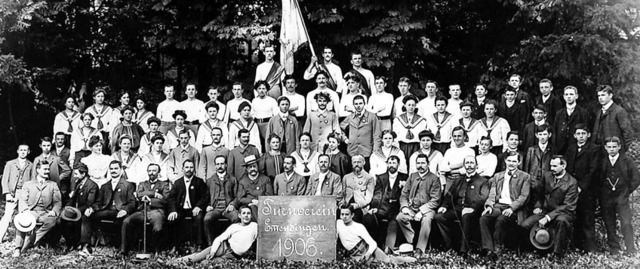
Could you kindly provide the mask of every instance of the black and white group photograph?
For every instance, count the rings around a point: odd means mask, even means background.
[[[428,268],[588,268],[607,269],[640,268],[640,7],[640,0],[496,0],[440,1],[396,0],[1,0],[0,13],[0,268],[266,268]]]

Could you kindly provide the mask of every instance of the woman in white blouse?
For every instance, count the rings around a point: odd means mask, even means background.
[[[403,152],[397,147],[392,144],[397,135],[392,131],[388,130],[384,130],[381,135],[382,145],[378,150],[374,151],[370,158],[370,169],[369,174],[374,175],[378,175],[383,174],[387,172],[387,159],[391,156],[396,156],[400,159],[399,164],[398,172],[406,174],[407,172],[407,165],[406,158]]]
[[[405,155],[403,156],[410,156],[416,151],[420,150],[420,140],[418,134],[427,128],[427,123],[426,119],[417,114],[417,106],[418,100],[416,96],[412,95],[406,95],[403,99],[404,108],[401,110],[406,111],[395,118],[392,128],[397,134],[399,147]],[[406,161],[405,166],[409,164]]]
[[[80,161],[83,157],[88,156],[91,152],[91,148],[89,145],[89,141],[91,137],[96,136],[100,139],[102,139],[102,133],[91,125],[94,119],[93,115],[89,113],[84,113],[81,118],[83,125],[82,127],[78,128],[72,133],[70,143],[70,158],[69,162],[74,164]]]
[[[104,142],[97,136],[92,136],[89,141],[89,146],[91,149],[91,154],[88,156],[81,159],[80,162],[84,163],[88,168],[88,173],[90,177],[94,182],[100,186],[107,181],[107,174],[110,162],[115,159],[108,155],[104,155],[102,151]]]

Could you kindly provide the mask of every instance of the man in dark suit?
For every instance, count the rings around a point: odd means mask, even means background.
[[[553,85],[550,79],[544,78],[539,83],[539,87],[541,95],[537,96],[535,99],[535,105],[542,105],[546,108],[547,116],[547,122],[553,126],[556,113],[559,110],[564,106],[561,98],[553,94]]]
[[[159,181],[158,177],[161,167],[157,164],[149,164],[147,170],[148,180],[142,182],[138,185],[136,194],[139,205],[137,211],[126,218],[123,222],[121,232],[121,242],[120,251],[126,255],[128,251],[128,246],[132,240],[127,240],[131,233],[131,229],[137,229],[145,225],[144,221],[144,203],[148,203],[146,208],[147,212],[147,219],[152,227],[150,239],[152,247],[157,249],[160,244],[162,236],[162,232],[166,222],[166,213],[167,201],[171,188],[171,183],[168,181]]]
[[[538,139],[538,144],[528,148],[526,156],[524,160],[523,170],[531,175],[532,179],[531,186],[531,194],[533,198],[543,192],[543,182],[542,178],[544,174],[550,170],[550,164],[551,158],[555,153],[555,148],[548,142],[551,136],[549,124],[544,124],[536,127],[536,136]],[[533,200],[529,200],[528,204],[529,206],[528,210],[532,210]]]
[[[205,214],[205,210],[210,199],[209,189],[203,179],[194,176],[195,168],[194,160],[188,159],[183,162],[182,167],[184,176],[175,181],[172,189],[169,195],[169,205],[168,203],[169,213],[168,220],[175,223],[173,234],[177,235],[176,242],[179,252],[183,251],[182,246],[188,238],[189,233],[185,231],[193,231],[192,234],[193,243],[198,247],[206,248],[203,238],[203,221]],[[187,217],[191,217],[191,221],[188,220]]]
[[[575,136],[576,143],[570,145],[565,154],[567,165],[566,171],[578,181],[579,198],[577,204],[576,214],[577,219],[574,231],[575,244],[580,248],[587,252],[596,252],[595,235],[595,215],[598,185],[594,181],[597,176],[597,170],[600,163],[600,155],[601,149],[590,141],[589,143],[590,133],[586,124],[576,124],[574,138]]]
[[[604,138],[616,136],[621,139],[621,149],[623,153],[626,151],[629,144],[634,138],[630,118],[626,110],[612,100],[613,96],[613,91],[610,85],[600,85],[597,91],[599,103],[602,105],[602,110],[598,110],[596,113],[595,121],[592,138],[596,145],[604,146]]]
[[[385,250],[393,249],[395,245],[398,227],[396,219],[400,209],[399,199],[403,188],[407,181],[408,175],[403,173],[399,173],[398,170],[400,160],[396,155],[391,155],[387,160],[387,172],[376,176],[376,183],[374,193],[369,211],[363,218],[363,223],[369,232],[374,238],[380,247]],[[388,220],[385,226],[383,220]]]
[[[210,197],[209,203],[206,209],[206,213],[204,219],[204,230],[209,246],[215,238],[213,228],[215,222],[220,219],[226,218],[232,223],[238,222],[238,207],[236,198],[238,183],[235,177],[230,176],[227,172],[227,167],[226,156],[218,155],[214,161],[216,169],[216,173],[205,181],[209,189]]]
[[[601,173],[600,190],[601,188],[602,213],[607,233],[607,243],[610,254],[617,254],[620,250],[620,246],[616,230],[616,215],[619,217],[626,248],[625,252],[629,255],[634,255],[636,251],[634,244],[634,233],[632,223],[632,213],[629,206],[629,196],[637,189],[640,184],[640,173],[635,162],[621,151],[623,141],[619,138],[614,136],[605,138],[604,142],[607,155],[601,161]]]
[[[63,132],[59,132],[54,135],[55,148],[52,152],[53,155],[60,157],[60,159],[68,165],[69,165],[70,150],[68,146],[65,146],[65,140],[66,138],[64,133]]]
[[[528,215],[524,207],[529,197],[531,176],[525,172],[516,169],[521,161],[521,156],[516,152],[510,152],[505,161],[507,166],[507,170],[496,174],[490,181],[491,188],[479,221],[481,232],[483,254],[487,255],[494,260],[498,258],[497,254],[501,253],[510,231],[515,224],[521,224]]]
[[[337,202],[339,205],[342,201],[344,196],[343,193],[343,187],[342,180],[340,176],[334,173],[329,170],[330,164],[330,157],[325,154],[321,154],[318,159],[319,172],[316,173],[310,176],[306,189],[305,195],[331,195],[336,196]]]
[[[58,184],[64,203],[67,200],[70,187],[70,182],[71,170],[68,165],[57,156],[51,153],[52,145],[53,140],[49,136],[41,138],[40,147],[42,150],[42,154],[38,156],[34,159],[33,165],[33,169],[32,174],[36,174],[35,168],[37,164],[43,161],[47,161],[50,165],[49,179]]]
[[[573,86],[565,86],[563,95],[566,105],[566,107],[561,110],[557,111],[553,125],[554,135],[552,139],[552,143],[555,147],[558,154],[564,154],[566,151],[569,145],[575,144],[575,139],[574,137],[576,124],[584,124],[590,130],[592,118],[588,111],[575,102],[578,98],[578,89]]]
[[[73,249],[79,242],[82,246],[81,255],[88,255],[92,253],[90,245],[91,243],[90,225],[91,225],[89,217],[91,216],[92,206],[96,203],[99,189],[98,185],[94,181],[89,178],[88,171],[88,167],[83,163],[77,163],[74,168],[73,175],[74,187],[70,194],[70,197],[65,206],[77,208],[82,214],[80,222],[70,222],[58,220],[63,226],[62,232],[67,242],[67,249]]]
[[[533,106],[533,100],[529,94],[521,88],[522,84],[522,77],[518,74],[512,74],[509,78],[507,88],[515,90],[515,99],[517,103],[523,105],[525,109],[527,115]],[[506,98],[504,92],[501,97],[500,102],[504,102]],[[528,121],[528,114],[525,120]],[[511,129],[514,130],[514,128]]]
[[[460,253],[465,257],[469,250],[469,243],[471,240],[473,227],[477,227],[480,216],[489,193],[490,188],[489,181],[476,173],[477,162],[475,157],[471,156],[466,156],[463,161],[466,174],[456,179],[449,190],[444,196],[442,205],[435,216],[435,220],[442,235],[444,242],[448,250],[452,248],[452,228],[455,223],[455,219],[459,220],[462,230],[462,235],[460,249]]]
[[[119,232],[122,224],[126,216],[134,212],[136,203],[134,194],[135,190],[135,185],[126,181],[123,174],[122,164],[118,161],[114,160],[109,163],[109,169],[110,179],[100,187],[96,203],[92,204],[90,216],[91,224],[88,233],[92,234],[92,228],[100,224],[101,220],[107,220],[114,221]]]
[[[528,121],[530,108],[526,103],[521,103],[516,99],[517,93],[513,88],[506,88],[504,94],[505,98],[499,105],[497,114],[508,122],[511,130],[521,132]]]
[[[578,200],[578,184],[575,178],[568,174],[565,170],[567,163],[562,155],[554,155],[550,162],[551,172],[546,172],[543,177],[544,183],[544,192],[533,198],[536,201],[533,212],[535,214],[527,218],[521,225],[526,231],[530,231],[536,224],[541,227],[550,226],[554,227],[554,236],[553,255],[557,258],[562,258],[566,250],[571,229],[575,216],[576,205]]]

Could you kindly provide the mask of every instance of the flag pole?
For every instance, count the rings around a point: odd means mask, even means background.
[[[305,34],[307,38],[311,52],[314,57],[317,57],[310,38],[309,39],[308,29],[307,29],[304,17],[302,15],[301,10],[298,3],[298,0],[293,0],[294,3],[301,19],[303,26],[305,30]]]

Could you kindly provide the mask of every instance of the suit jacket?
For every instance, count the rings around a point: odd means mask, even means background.
[[[99,189],[98,185],[92,180],[87,176],[84,185],[80,186],[81,180],[78,180],[74,185],[76,186],[73,191],[73,195],[71,197],[67,202],[66,206],[70,206],[78,208],[83,213],[87,208],[92,207],[96,202]]]
[[[612,169],[608,155],[602,158],[600,172],[601,170],[600,181],[601,194],[604,200],[609,200],[618,197],[620,203],[629,201],[628,199],[631,193],[637,189],[640,184],[640,173],[635,162],[623,153],[620,154],[613,168],[618,169],[620,176],[620,180],[618,184],[616,184],[616,191],[613,191],[605,173],[607,169]]]
[[[559,215],[563,215],[574,216],[576,209],[578,197],[578,187],[576,179],[571,176],[567,173],[556,182],[556,177],[550,172],[544,173],[544,194],[537,197],[537,201],[534,207],[543,209],[544,212],[553,220]]]
[[[62,208],[61,194],[57,184],[50,180],[45,180],[42,186],[40,186],[36,179],[32,181],[29,181],[24,183],[19,199],[18,208],[20,213],[21,212],[34,209],[41,198],[47,212],[55,212],[58,217]]]
[[[323,182],[322,186],[320,186],[321,190],[321,195],[331,195],[336,196],[338,203],[341,203],[343,198],[343,186],[342,182],[341,177],[333,172],[329,171],[328,172]],[[315,195],[318,188],[320,172],[310,175],[306,189],[305,195]]]
[[[236,196],[237,200],[239,206],[246,205],[252,202],[253,199],[258,199],[259,196],[269,196],[274,195],[273,185],[270,179],[265,175],[259,174],[255,180],[251,180],[247,174],[244,174],[238,182],[238,191]]]
[[[529,113],[527,112],[529,111],[525,103],[520,103],[516,100],[512,107],[507,107],[506,102],[501,102],[498,107],[497,115],[505,119],[509,124],[511,130],[514,131],[522,132],[525,125],[528,121],[527,121]]]
[[[215,149],[212,145],[208,146],[204,146],[200,154],[200,159],[197,170],[196,176],[204,179],[208,179],[216,174],[215,163],[215,158],[220,155],[226,158],[229,154],[230,150],[225,147],[221,145]]]
[[[108,209],[112,204],[115,205],[115,209],[119,211],[124,209],[129,215],[135,211],[136,202],[134,194],[136,185],[126,181],[125,177],[121,177],[115,189],[112,190],[111,179],[102,185],[99,190],[97,202],[92,205],[93,211],[99,211]]]
[[[60,157],[50,154],[45,160],[49,162],[50,168],[49,179],[53,181],[58,184],[61,191],[67,193],[69,189],[70,183],[69,179],[71,174],[71,170],[69,166],[65,162],[61,161]],[[32,169],[32,174],[36,176],[36,168],[38,163],[42,162],[45,158],[43,155],[38,155],[34,160]]]
[[[162,181],[158,180],[153,184],[148,180],[142,182],[138,184],[136,195],[137,193],[138,200],[142,201],[143,196],[148,196],[150,199],[150,203],[148,209],[156,209],[160,210],[164,213],[166,209],[167,205],[168,198],[170,194],[171,187],[171,183],[168,181]],[[144,206],[141,202],[137,210],[144,210]],[[155,198],[156,193],[162,194],[162,198]]]
[[[410,175],[405,186],[401,192],[400,201],[400,208],[408,207],[414,211],[418,210],[424,214],[430,211],[435,211],[440,202],[442,192],[441,191],[441,186],[439,178],[431,172],[427,173],[424,178],[420,177],[419,172],[415,172]]]
[[[517,170],[511,178],[509,182],[510,189],[509,191],[511,202],[510,208],[517,214],[518,220],[518,224],[520,224],[526,219],[527,215],[526,210],[523,210],[525,205],[529,198],[531,183],[531,176],[525,172]],[[506,171],[501,171],[503,172],[496,173],[490,181],[491,187],[488,198],[485,203],[485,207],[492,207],[498,203],[502,190]]]
[[[527,122],[530,116],[530,111],[532,110],[533,104],[533,99],[532,99],[530,94],[522,89],[521,87],[517,92],[516,95],[515,99],[516,103],[521,104],[523,105],[527,115],[525,119]],[[500,103],[504,102],[506,98],[505,97],[503,93],[501,96]]]
[[[214,173],[214,175],[206,180],[206,184],[209,189],[210,199],[209,206],[215,207],[215,203],[219,198],[219,193],[222,188],[225,194],[225,201],[227,205],[233,205],[237,210],[239,207],[236,198],[238,186],[237,178],[230,176],[227,172],[224,177],[224,181],[220,180],[217,174]]]
[[[2,176],[2,195],[10,194],[16,198],[16,189],[19,179],[22,179],[24,183],[33,179],[32,169],[33,163],[28,160],[25,160],[25,165],[23,169],[20,169],[18,160],[17,158],[7,162],[4,169]]]
[[[559,154],[564,154],[569,146],[576,143],[574,136],[576,124],[586,124],[591,131],[592,118],[588,111],[584,108],[577,104],[571,115],[568,115],[566,107],[557,111],[553,125],[553,135],[551,139]]]
[[[497,167],[496,172],[505,171],[507,167],[506,166],[505,160],[508,155],[509,151],[508,150],[502,152],[497,155],[498,164]],[[517,150],[523,160],[526,156],[525,152],[520,150]],[[522,170],[523,168],[524,161],[519,164],[518,169]]]
[[[274,195],[285,196],[304,195],[306,190],[306,181],[304,177],[295,172],[294,171],[289,182],[288,180],[287,182],[285,172],[279,174],[275,177],[273,185],[274,191]]]
[[[60,159],[68,165],[69,165],[70,151],[69,147],[67,147],[65,146],[60,152],[60,154],[57,153],[57,149],[55,149],[55,148],[51,150],[51,154],[52,154],[61,158]]]
[[[389,172],[384,173],[376,176],[376,182],[373,199],[371,205],[372,208],[377,208],[379,214],[387,215],[390,219],[398,214],[400,209],[400,198],[403,188],[407,181],[409,175],[402,173],[397,173],[397,177],[392,187],[390,184]]]
[[[578,152],[578,148],[576,143],[570,145],[564,155],[567,162],[566,171],[578,181],[578,186],[583,193],[591,194],[595,189],[592,183],[597,175],[597,171],[599,167],[600,159],[600,148],[593,143],[587,142],[583,146],[580,152]]]
[[[340,128],[346,131],[348,127],[349,141],[347,151],[351,157],[360,154],[366,157],[371,156],[372,152],[378,149],[381,144],[381,131],[376,114],[371,113],[365,110],[360,118],[356,118],[356,113],[353,113],[340,123]]]
[[[461,210],[466,207],[473,208],[475,212],[481,212],[488,196],[489,196],[490,186],[489,180],[477,174],[471,175],[470,182],[466,182],[466,175],[460,177],[455,180],[443,199],[444,200],[442,206],[450,210],[462,211]]]
[[[474,96],[466,99],[468,101],[473,104],[472,105],[472,110],[471,117],[477,120],[479,120],[485,117],[484,106],[488,101],[493,99],[491,99],[487,97],[485,97],[484,101],[481,103],[478,102],[477,98]]]
[[[544,152],[540,148],[537,144],[533,146],[528,148],[527,153],[524,159],[523,171],[528,172],[535,180],[541,180],[543,173],[550,171],[550,165],[551,157],[555,154],[555,150],[553,146],[549,143],[548,143]],[[537,182],[538,184],[541,182]]]
[[[604,138],[612,136],[616,136],[620,138],[622,142],[622,147],[623,151],[627,149],[627,147],[634,137],[630,118],[626,110],[614,102],[604,114],[603,114],[601,109],[596,112],[595,122],[591,138],[597,145],[604,145]]]
[[[198,207],[202,210],[205,211],[210,199],[209,189],[204,180],[198,177],[194,176],[191,180],[189,190],[187,190],[185,182],[184,177],[182,177],[174,182],[174,185],[170,192],[168,208],[170,213],[177,212],[181,209],[183,209],[184,203],[187,195],[189,195],[190,202],[193,208]]]
[[[542,97],[542,95],[537,96],[535,99],[535,105],[538,105],[543,104],[546,109],[546,114],[547,114],[546,118],[550,125],[553,125],[557,111],[563,108],[564,107],[564,103],[562,99],[558,96],[551,93],[549,98],[548,98],[546,102],[543,102]]]
[[[289,155],[293,152],[297,150],[299,147],[298,139],[300,130],[298,122],[295,117],[290,115],[287,117],[286,126],[284,126],[283,122],[280,115],[274,115],[269,121],[267,126],[266,133],[265,137],[269,137],[271,133],[277,134],[286,145],[286,154]]]

